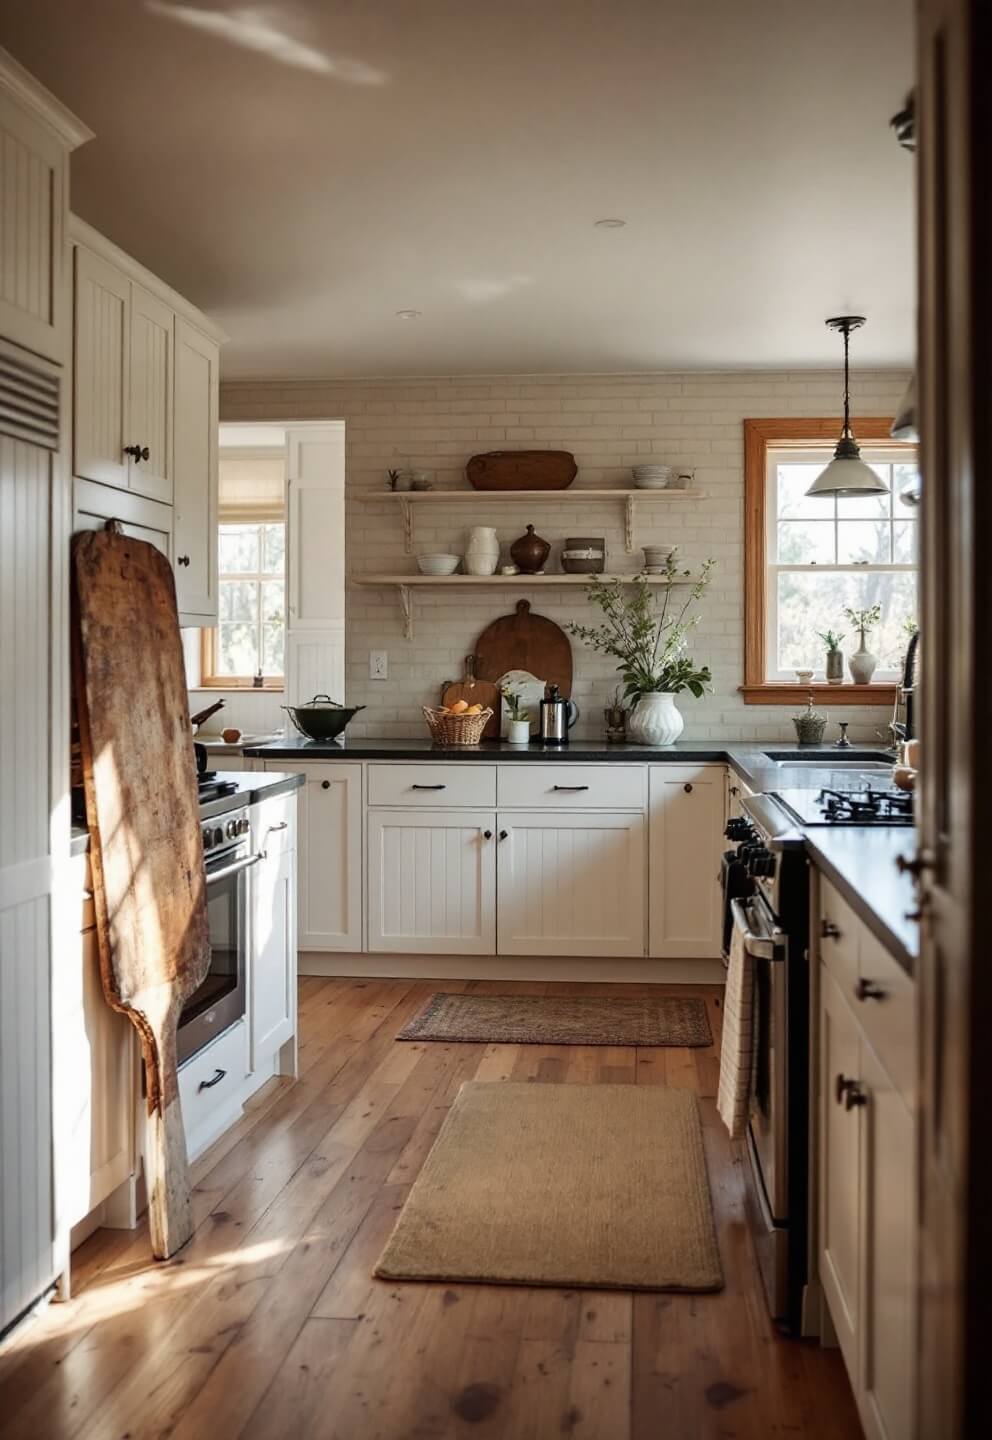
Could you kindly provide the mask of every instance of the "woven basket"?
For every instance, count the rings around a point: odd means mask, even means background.
[[[479,743],[486,725],[495,712],[490,708],[484,708],[479,714],[450,713],[440,709],[423,706],[423,712],[431,733],[432,739],[437,743],[449,745],[474,745]]]

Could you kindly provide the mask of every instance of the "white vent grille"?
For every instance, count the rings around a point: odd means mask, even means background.
[[[53,450],[58,449],[60,432],[60,368],[5,341],[0,341],[0,434]]]

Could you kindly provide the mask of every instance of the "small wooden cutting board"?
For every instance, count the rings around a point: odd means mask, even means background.
[[[476,656],[472,654],[465,657],[465,677],[460,681],[449,683],[442,692],[441,703],[449,708],[459,700],[465,700],[468,705],[480,704],[483,708],[490,707],[495,711],[485,728],[482,739],[498,735],[499,729],[500,693],[498,687],[489,680],[481,680],[476,675]]]
[[[102,982],[109,1004],[126,1014],[139,1032],[145,1065],[148,1118],[147,1168],[149,1223],[153,1253],[164,1260],[185,1244],[192,1232],[188,1167],[177,1077],[176,1028],[183,1005],[205,979],[211,960],[196,772],[173,576],[169,561],[154,546],[108,529],[74,536],[72,553],[73,659]]]

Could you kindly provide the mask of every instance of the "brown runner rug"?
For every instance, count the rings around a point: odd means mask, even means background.
[[[469,1082],[463,1085],[412,1189],[374,1273],[383,1278],[646,1290],[716,1290],[723,1286],[696,1096],[690,1091],[657,1086]]]
[[[396,1039],[481,1043],[589,1045],[653,1047],[707,1047],[713,1043],[704,1000],[698,998],[654,997],[559,997],[438,993],[431,997],[424,1009],[401,1030]]]

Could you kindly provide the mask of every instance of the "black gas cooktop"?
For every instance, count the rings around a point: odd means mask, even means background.
[[[914,824],[913,795],[892,786],[878,787],[865,786],[861,789],[840,791],[831,789],[813,790],[787,790],[773,793],[773,798],[803,826],[857,826],[861,827],[910,826]]]

